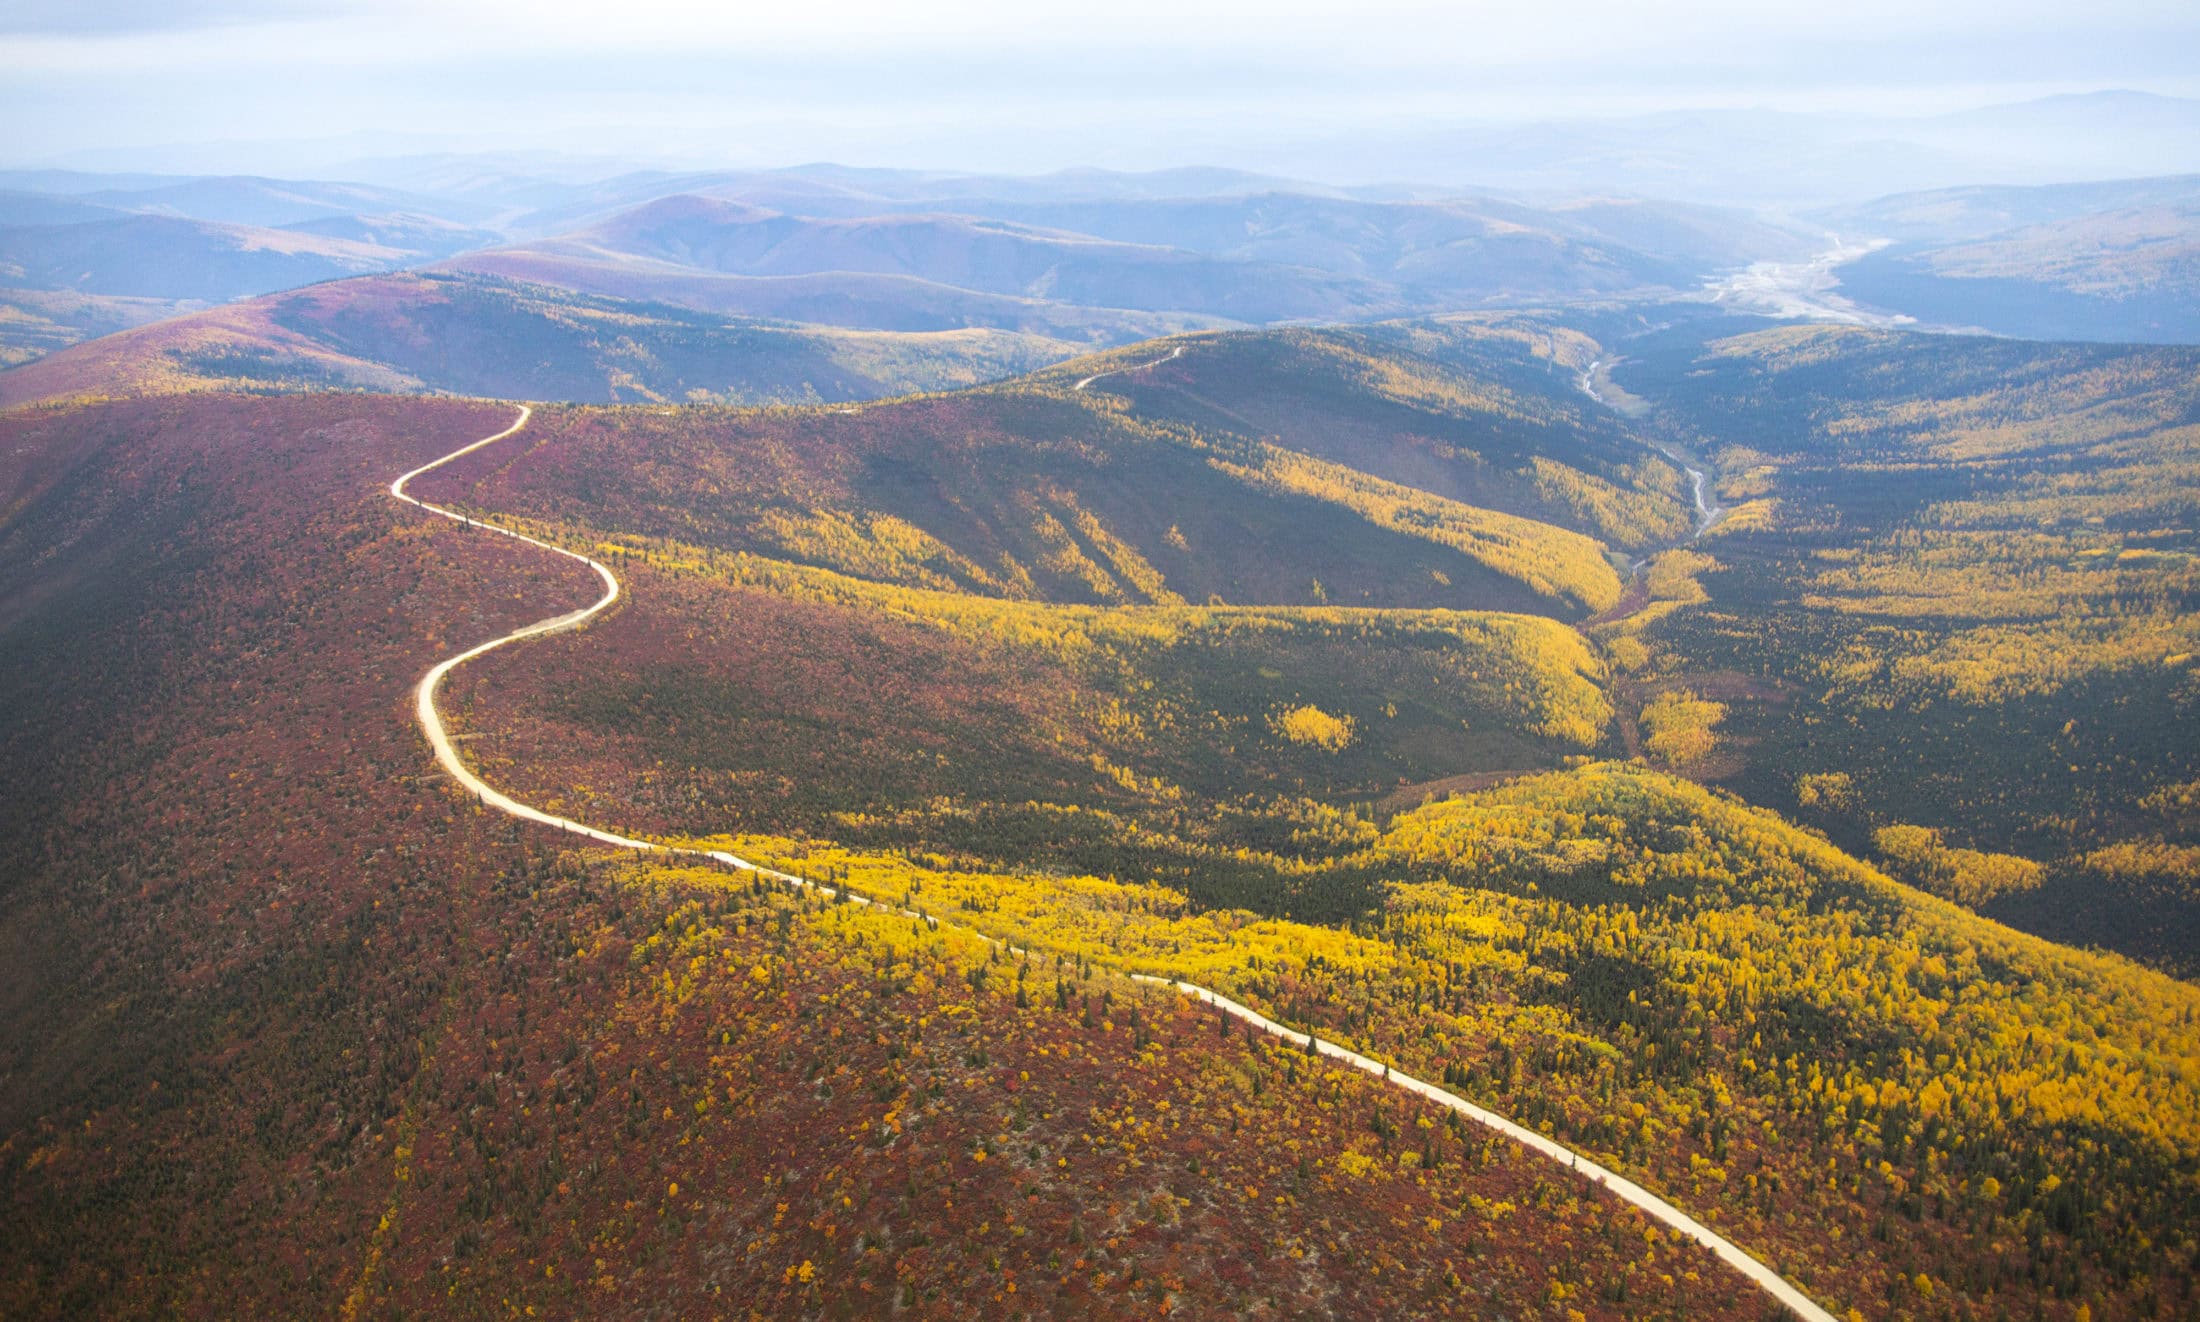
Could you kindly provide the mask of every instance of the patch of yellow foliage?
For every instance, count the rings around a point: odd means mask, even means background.
[[[1281,736],[1293,744],[1316,747],[1332,753],[1341,751],[1350,744],[1354,736],[1354,724],[1351,718],[1334,716],[1312,705],[1302,705],[1277,713],[1272,720],[1272,725]]]
[[[1717,747],[1714,729],[1726,716],[1727,708],[1722,704],[1701,699],[1694,692],[1683,689],[1659,695],[1646,704],[1639,717],[1645,736],[1645,745],[1652,754],[1671,766],[1684,767],[1699,764]]]

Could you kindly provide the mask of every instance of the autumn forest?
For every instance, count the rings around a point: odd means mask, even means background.
[[[1193,331],[1041,365],[1003,358],[853,402],[538,404],[519,431],[422,473],[394,501],[393,479],[513,425],[514,405],[225,374],[218,362],[0,412],[0,1015],[0,1314],[11,1316],[1779,1317],[1756,1279],[1575,1166],[1587,1160],[1644,1189],[1836,1318],[2191,1317],[2200,1254],[2200,350],[2017,341],[1605,304],[1298,328]],[[511,816],[438,766],[415,712],[415,684],[439,660],[595,602],[612,580],[619,596],[596,616],[470,658],[432,696],[465,771],[542,815],[659,847],[626,849]],[[1563,1145],[1566,1163],[1395,1083],[1395,1071]],[[1182,981],[1245,1005],[1279,1035],[1167,984]]]

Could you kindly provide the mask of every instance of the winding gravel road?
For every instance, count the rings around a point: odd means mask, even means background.
[[[1107,377],[1141,371],[1176,359],[1182,356],[1185,347],[1177,345],[1166,355],[1148,362],[1130,365],[1093,374],[1077,381],[1073,387],[1074,391],[1082,392],[1096,382]]]
[[[587,564],[603,581],[604,595],[585,608],[540,621],[461,652],[431,668],[416,687],[417,716],[442,769],[482,803],[510,815],[619,848],[701,858],[832,897],[837,889],[751,862],[724,851],[697,850],[620,836],[533,808],[497,791],[465,767],[437,711],[435,698],[443,680],[459,665],[507,644],[580,627],[616,602],[622,589],[607,566],[582,554],[422,501],[404,490],[411,480],[519,432],[531,419],[531,408],[523,405],[513,425],[401,475],[388,488],[394,498],[447,519]],[[1836,1322],[1832,1315],[1754,1257],[1660,1197],[1571,1149],[1423,1080],[1397,1071],[1383,1063],[1274,1021],[1254,1010],[1200,985],[1135,973],[1134,981],[1172,989],[1266,1033],[1337,1060],[1458,1113],[1560,1163],[1592,1183],[1708,1249],[1806,1322]],[[1020,948],[965,928],[957,928],[1021,956]],[[1116,372],[1139,370],[1182,355],[1181,345],[1167,357]],[[936,922],[929,914],[883,905],[901,915]],[[880,903],[850,890],[844,899],[867,905]],[[1075,387],[1081,390],[1110,372],[1083,379]]]

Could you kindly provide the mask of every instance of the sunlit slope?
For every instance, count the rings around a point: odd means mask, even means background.
[[[1043,858],[1066,867],[1171,878],[1209,902],[1270,905],[1319,918],[1349,917],[1370,903],[1363,875],[1329,874],[1309,865],[1356,847],[1368,825],[1328,805],[1390,796],[1419,781],[1545,767],[1599,745],[1609,717],[1599,660],[1578,632],[1541,616],[1425,610],[1322,607],[1099,607],[1023,602],[881,584],[752,556],[618,537],[587,546],[628,585],[621,612],[584,633],[485,658],[452,678],[448,702],[483,773],[528,801],[631,830],[701,834],[740,826],[917,845],[1013,865]]]
[[[1727,337],[1701,346],[1682,339],[1636,351],[1619,371],[1620,381],[1654,384],[1688,420],[1717,426],[1713,439],[1819,467],[1831,461],[1881,463],[1909,459],[2043,458],[2077,446],[2079,457],[2098,457],[2098,446],[2138,439],[2166,425],[2192,420],[2200,390],[2190,372],[2199,352],[2193,348],[2039,343],[1817,325],[1798,325]],[[1677,379],[1697,372],[1685,387]]]
[[[1620,582],[1596,538],[1561,525],[1447,497],[1107,391],[1119,377],[1077,392],[1073,379],[1047,376],[950,396],[901,400],[845,411],[550,412],[537,419],[531,447],[482,457],[445,484],[445,495],[494,510],[791,559],[866,577],[1001,597],[1101,604],[1166,603],[1311,604],[1499,609],[1580,618],[1616,601]],[[1178,361],[1197,361],[1211,342],[1194,338]]]
[[[1385,879],[1376,913],[1347,932],[1197,905],[1179,889],[1136,882],[970,870],[800,841],[742,838],[737,847],[1026,942],[1114,965],[1200,979],[1332,1038],[1436,1078],[1642,1177],[1831,1303],[1895,1317],[1993,1317],[2090,1301],[2094,1317],[2175,1313],[2190,1306],[2191,1231],[2200,1208],[2200,991],[2116,958],[2082,954],[2009,930],[1904,887],[1772,814],[1640,768],[1601,763],[1431,805],[1399,818],[1333,867],[1374,866]]]
[[[1621,417],[1580,391],[1577,379],[1604,351],[1580,333],[1532,317],[1491,315],[1349,328],[1228,333],[1181,340],[1188,352],[1149,370],[1106,377],[1094,387],[1129,399],[1141,415],[1174,418],[1208,433],[1262,441],[1442,497],[1574,528],[1628,549],[1667,544],[1686,536],[1693,525],[1681,473],[1646,446]],[[1104,367],[1137,361],[1143,346],[1061,366],[1041,378],[1073,381]]]

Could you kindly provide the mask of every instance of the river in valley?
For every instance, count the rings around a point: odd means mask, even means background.
[[[1696,525],[1691,539],[1700,537],[1722,519],[1728,511],[1717,499],[1715,492],[1710,488],[1706,471],[1696,465],[1682,452],[1661,442],[1652,441],[1652,445],[1668,460],[1683,469],[1689,480],[1696,516]],[[1608,371],[1620,360],[1598,360],[1591,362],[1576,381],[1580,389],[1592,399],[1609,407],[1618,407],[1604,392]]]

